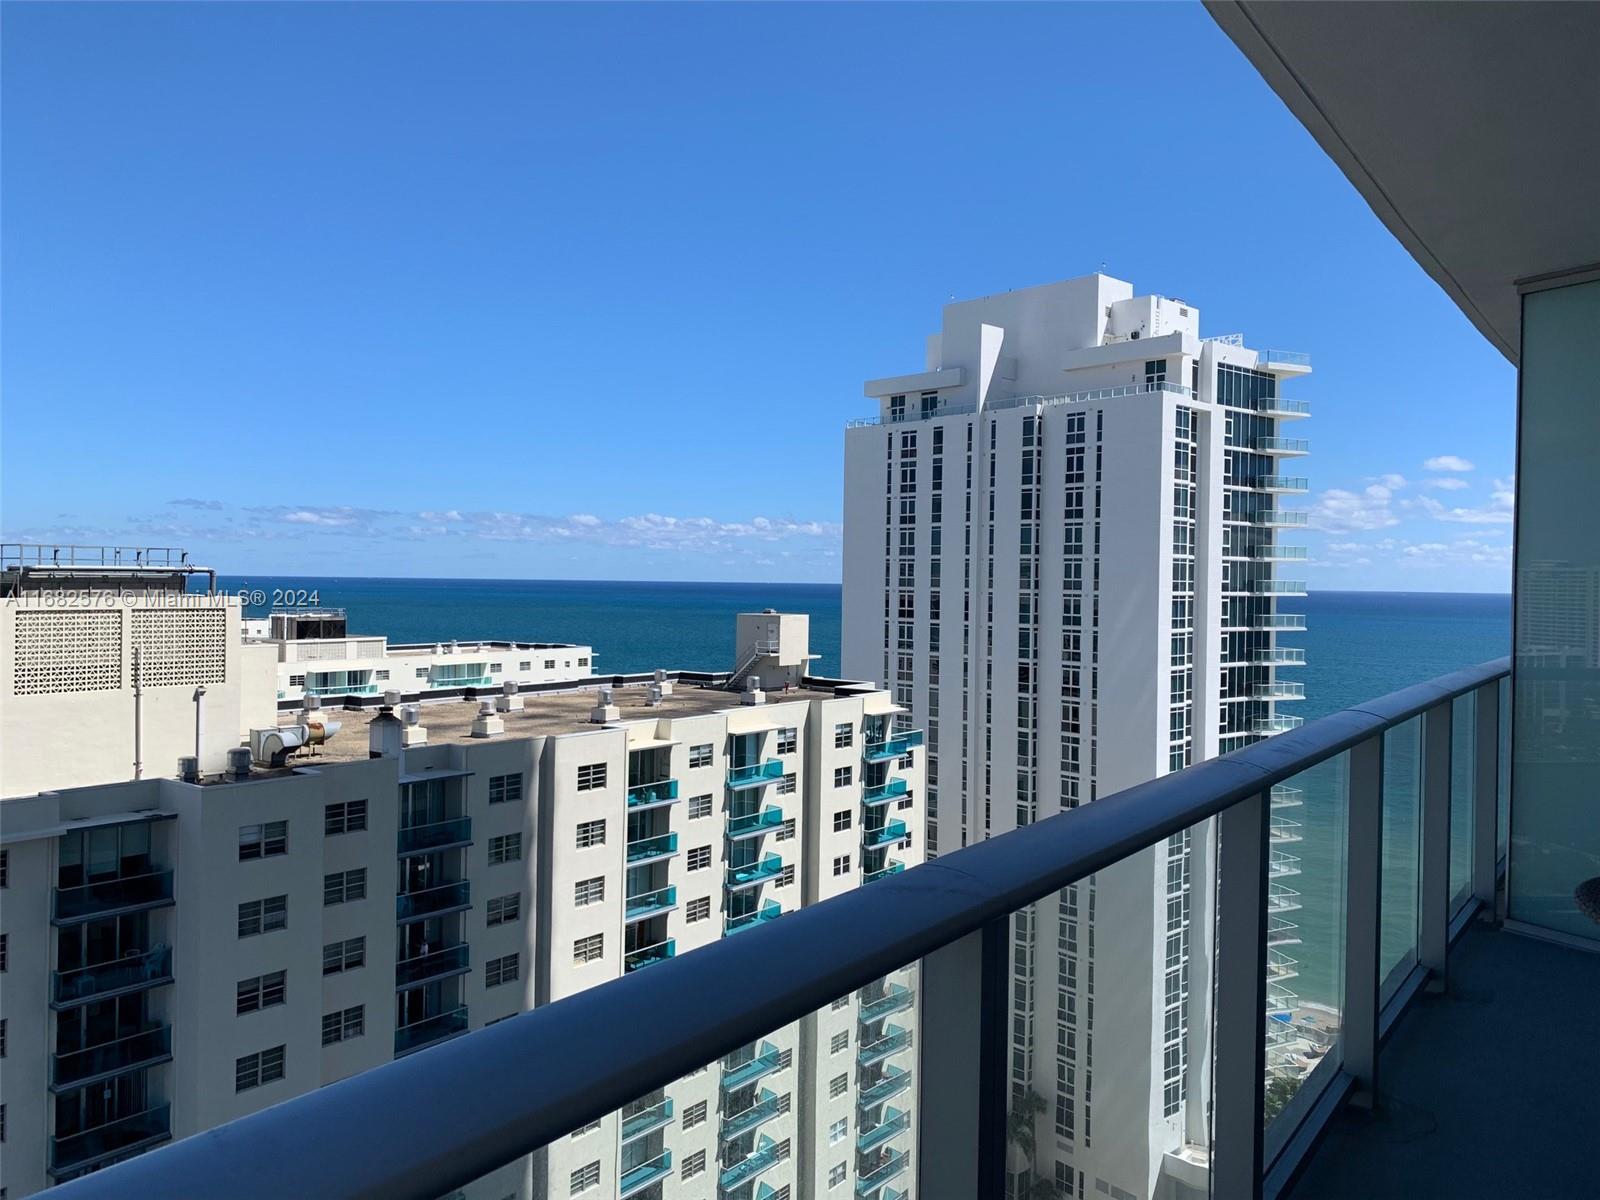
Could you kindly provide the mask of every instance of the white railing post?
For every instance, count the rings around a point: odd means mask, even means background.
[[[1269,795],[1263,791],[1225,809],[1218,818],[1214,1051],[1212,1141],[1212,1196],[1232,1200],[1258,1200],[1262,1193],[1265,1057],[1266,960],[1266,915]]]
[[[1378,1065],[1381,915],[1384,735],[1380,733],[1356,744],[1349,752],[1348,829],[1345,972],[1343,1006],[1344,1065],[1357,1082],[1350,1103],[1366,1108],[1376,1105],[1378,1089]]]
[[[1418,961],[1429,972],[1428,991],[1443,992],[1447,985],[1447,959],[1450,901],[1450,807],[1453,701],[1446,701],[1423,712],[1420,842]]]
[[[1498,679],[1480,686],[1475,690],[1474,785],[1474,815],[1472,861],[1473,891],[1490,919],[1495,917],[1498,868],[1498,797],[1500,762],[1500,687]]]

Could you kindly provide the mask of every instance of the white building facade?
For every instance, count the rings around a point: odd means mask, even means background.
[[[1303,594],[1305,584],[1279,577],[1278,564],[1304,558],[1304,549],[1278,544],[1277,530],[1306,522],[1281,499],[1307,487],[1285,469],[1308,448],[1279,429],[1308,410],[1279,389],[1310,368],[1304,356],[1248,349],[1237,336],[1200,339],[1198,310],[1180,300],[1135,295],[1130,283],[1095,275],[947,306],[921,372],[868,382],[880,414],[847,430],[842,662],[846,673],[882,680],[926,734],[927,854],[931,857],[1128,787],[1299,723],[1277,706],[1303,693],[1279,673],[1303,660],[1302,651],[1277,645],[1279,632],[1303,628],[1303,617],[1278,612],[1278,599]],[[1210,839],[1200,827],[1017,916],[1011,1078],[1014,1102],[1038,1096],[1034,1160],[1014,1154],[1012,1188],[1020,1196],[1032,1176],[1059,1185],[1066,1196],[1179,1197],[1196,1181],[1186,1164],[1209,1140],[1205,1125]],[[1285,841],[1294,826],[1277,816]]]
[[[204,755],[198,783],[152,769],[144,777],[54,789],[38,784],[0,798],[0,1101],[6,1132],[0,1187],[15,1198],[763,924],[805,905],[921,861],[921,752],[886,692],[864,685],[808,677],[807,619],[787,613],[740,615],[734,652],[741,678],[667,675],[602,691],[596,686],[478,701],[332,706],[279,717],[269,673],[258,679],[219,763]],[[849,1193],[888,1200],[915,1194],[915,968],[848,997],[463,1190],[464,1197],[795,1197]],[[7,623],[3,754],[26,758],[37,717],[13,680],[54,679],[43,699],[70,697],[80,680],[37,668],[74,650],[18,636]],[[318,723],[327,739],[280,765],[238,749],[246,727]],[[180,680],[166,722],[182,728],[144,733],[187,754],[193,728],[192,680]],[[221,651],[207,688],[234,686],[233,660]]]

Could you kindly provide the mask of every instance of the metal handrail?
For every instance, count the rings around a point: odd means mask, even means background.
[[[60,1187],[55,1200],[104,1200],[131,1195],[228,1195],[235,1200],[276,1200],[283,1197],[436,1198],[545,1145],[779,1028],[1169,837],[1254,797],[1376,735],[1509,674],[1509,659],[1502,658],[1434,679],[1319,719],[1273,738],[939,857],[877,884],[806,907],[743,937],[721,939],[685,955],[494,1024],[437,1049],[382,1065]],[[395,1095],[441,1096],[449,1103],[396,1107]]]

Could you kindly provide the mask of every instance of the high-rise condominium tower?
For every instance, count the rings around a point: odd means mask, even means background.
[[[843,666],[858,678],[881,678],[926,732],[927,856],[1033,822],[1300,723],[1276,706],[1303,693],[1278,672],[1303,660],[1276,635],[1303,627],[1303,617],[1278,612],[1279,597],[1303,594],[1304,584],[1278,578],[1276,564],[1305,557],[1304,549],[1278,545],[1276,530],[1306,521],[1280,504],[1306,482],[1281,472],[1307,445],[1280,435],[1280,423],[1307,415],[1307,405],[1281,397],[1283,383],[1310,370],[1305,356],[1247,349],[1237,335],[1201,339],[1197,308],[1100,274],[949,305],[920,372],[868,382],[881,413],[847,431]],[[1031,1174],[1066,1185],[1065,1196],[1176,1197],[1195,1182],[1196,1147],[1206,1145],[1210,836],[1200,827],[1017,916],[1011,1066],[1013,1098],[1040,1097],[1033,1160],[1013,1156],[1017,1192]],[[1278,881],[1294,862],[1277,851],[1275,945],[1292,942],[1291,895]],[[1284,968],[1268,1002],[1293,1013]],[[1282,840],[1293,839],[1293,823],[1277,818]]]

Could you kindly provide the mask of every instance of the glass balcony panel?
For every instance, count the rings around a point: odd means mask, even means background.
[[[870,1127],[862,1130],[857,1139],[858,1152],[864,1153],[875,1149],[909,1128],[911,1121],[909,1112],[886,1106],[882,1119]]]
[[[399,829],[397,839],[398,852],[400,856],[430,852],[447,847],[470,844],[472,840],[472,822],[468,816]]]
[[[742,1056],[731,1056],[723,1060],[721,1086],[725,1093],[741,1088],[765,1076],[782,1069],[782,1051],[770,1042],[763,1041],[755,1049],[754,1053]]]
[[[79,887],[54,889],[52,919],[58,923],[73,922],[174,903],[174,873],[171,869],[133,876],[94,882]]]
[[[784,811],[779,806],[769,805],[757,812],[737,816],[730,819],[727,826],[727,835],[732,841],[761,836],[781,828],[785,820]]]
[[[101,1044],[72,1052],[58,1053],[52,1056],[51,1087],[53,1091],[81,1085],[87,1081],[104,1078],[123,1071],[150,1066],[171,1060],[171,1027],[162,1024]]]
[[[763,1087],[754,1103],[725,1117],[719,1131],[719,1138],[724,1142],[739,1138],[782,1114],[782,1108],[779,1095],[770,1089]]]
[[[623,1110],[620,1128],[622,1142],[627,1142],[659,1129],[670,1123],[674,1115],[674,1103],[672,1097],[665,1097],[651,1104]]]
[[[397,921],[404,922],[423,919],[429,916],[470,906],[470,882],[462,880],[396,896]]]
[[[896,819],[887,822],[879,829],[863,829],[863,845],[869,849],[893,845],[907,840],[910,835],[905,821]]]
[[[1303,802],[1293,816],[1303,833],[1292,862],[1272,851],[1269,855],[1269,882],[1298,892],[1298,909],[1274,915],[1299,928],[1291,954],[1284,945],[1268,948],[1266,975],[1266,1075],[1264,1083],[1267,1152],[1270,1159],[1342,1061],[1342,1017],[1345,962],[1348,801],[1348,756],[1346,752],[1293,777],[1286,784],[1301,790]],[[1272,873],[1271,859],[1284,870]]]
[[[674,909],[677,905],[677,886],[668,886],[627,898],[625,904],[625,921],[630,923],[656,916]]]
[[[1498,855],[1502,860],[1507,855],[1509,844],[1510,812],[1510,778],[1512,758],[1511,732],[1512,714],[1512,699],[1509,678],[1499,681],[1499,744],[1498,767],[1498,830],[1497,841]]]
[[[783,909],[777,900],[767,900],[757,910],[730,918],[726,922],[725,933],[731,934],[760,926],[775,920],[783,914]]]
[[[727,785],[729,789],[738,790],[763,786],[781,777],[784,773],[783,761],[776,759],[768,759],[754,764],[731,768],[727,776]]]
[[[398,1057],[465,1033],[468,1027],[468,1009],[464,1006],[398,1027],[395,1032],[395,1056]]]
[[[904,1150],[888,1150],[874,1156],[871,1160],[861,1164],[861,1172],[857,1178],[856,1196],[861,1197],[870,1197],[880,1192],[886,1184],[904,1174],[909,1166],[909,1157]]]
[[[1380,1000],[1387,1001],[1417,961],[1419,913],[1421,718],[1414,718],[1386,733],[1384,741],[1381,871],[1379,973],[1381,981]]]
[[[676,854],[678,850],[678,835],[674,832],[643,838],[627,843],[626,852],[626,859],[629,864],[636,864],[663,858]]]
[[[871,882],[875,880],[900,873],[904,870],[904,863],[897,860],[888,860],[883,867],[872,870],[866,871],[863,877],[864,882]]]
[[[1473,892],[1472,869],[1472,853],[1475,805],[1474,800],[1475,787],[1476,711],[1475,697],[1471,693],[1454,699],[1452,706],[1449,887],[1451,896],[1450,909],[1452,915],[1469,900]]]
[[[752,1151],[721,1171],[718,1182],[724,1194],[740,1189],[780,1163],[789,1155],[787,1147],[764,1135],[758,1135],[757,1144]]]
[[[868,786],[863,789],[863,803],[869,806],[876,806],[888,803],[907,794],[909,789],[909,782],[904,777],[895,777],[881,784]]]
[[[664,1150],[659,1154],[647,1161],[623,1171],[620,1176],[618,1192],[619,1200],[626,1200],[666,1177],[672,1173],[672,1155],[670,1150]]]
[[[627,807],[641,809],[670,804],[677,801],[679,797],[679,782],[674,778],[632,786],[627,790]]]
[[[170,1138],[170,1104],[163,1103],[134,1114],[121,1117],[71,1135],[51,1139],[50,1173],[58,1179],[73,1172]]]
[[[173,960],[172,947],[160,944],[147,951],[131,951],[120,959],[63,972],[54,972],[52,978],[52,1006],[59,1007],[77,1004],[119,993],[127,993],[172,982]]]
[[[730,890],[739,890],[744,888],[757,886],[765,882],[776,878],[783,873],[784,863],[781,857],[775,853],[764,854],[757,862],[744,866],[727,868],[726,885]]]
[[[670,938],[661,942],[629,951],[624,955],[624,971],[630,972],[663,962],[676,956],[676,940]]]
[[[463,973],[470,968],[469,945],[457,944],[396,962],[396,988],[416,986],[430,980]]]

